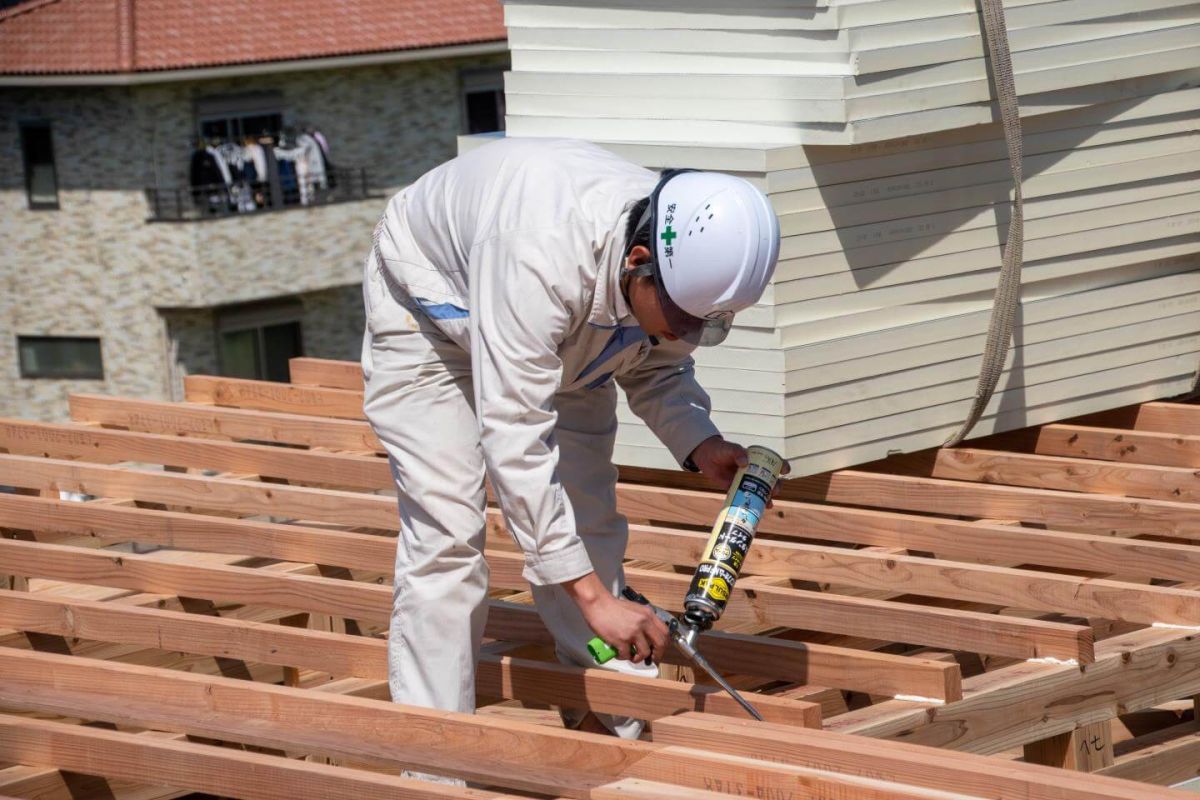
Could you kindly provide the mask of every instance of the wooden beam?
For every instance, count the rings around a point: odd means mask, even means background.
[[[260,442],[274,442],[351,451],[382,451],[382,446],[366,422],[325,417],[246,410],[193,403],[179,403],[85,394],[73,394],[69,396],[70,413],[72,421],[124,428],[134,431],[172,435],[213,436]]]
[[[842,470],[834,475],[789,481],[790,491],[827,502],[858,503],[870,496],[876,505],[905,510],[1018,519],[1044,523],[1052,527],[1116,533],[1125,536],[1152,534],[1192,538],[1200,537],[1200,518],[1192,504],[1155,500],[1141,500],[977,484]],[[250,472],[295,480],[374,489],[391,489],[392,479],[384,458],[335,454],[239,443],[189,440],[178,437],[10,421],[0,423],[0,446],[14,452],[111,463],[126,459]],[[707,523],[720,508],[721,497],[714,493],[625,486],[619,494],[619,509],[631,517]],[[786,526],[789,508],[781,501],[764,521],[763,530],[778,531]]]
[[[1047,738],[1025,744],[1023,750],[1025,762],[1089,773],[1113,764],[1113,748],[1110,719],[1089,723],[1070,731],[1057,734]]]
[[[1133,541],[1104,536],[971,523],[899,513],[778,501],[776,508],[782,516],[767,520],[762,529],[792,535],[937,553],[942,558],[1001,564],[1025,563],[1106,573],[1129,572],[1176,580],[1200,581],[1200,550],[1188,545]],[[161,472],[151,472],[72,461],[0,454],[0,483],[56,491],[60,489],[104,496],[130,497],[140,501],[227,511],[249,516],[268,515],[393,530],[400,525],[395,500],[386,496]],[[623,484],[618,489],[619,503],[640,505],[661,499],[660,507],[669,508],[671,491]],[[702,518],[697,512],[674,514],[689,522]],[[695,503],[720,504],[703,492],[704,501],[687,498]]]
[[[636,779],[625,779],[596,788],[590,795],[593,800],[727,800],[730,795],[723,792],[698,790],[698,789]]]
[[[184,378],[185,399],[190,402],[278,412],[349,419],[364,419],[362,391],[296,386],[284,383],[205,376],[188,376]]]
[[[698,647],[720,672],[768,676],[774,679],[803,683],[814,683],[857,691],[869,691],[888,696],[905,695],[951,702],[962,697],[961,673],[957,665],[918,657],[893,655],[769,637],[712,631],[701,635]],[[487,635],[493,638],[553,644],[553,640],[533,608],[493,601],[489,612]],[[674,647],[664,655],[664,663],[685,666],[691,665]]]
[[[956,668],[933,661],[755,637],[746,637],[715,632],[702,636],[702,647],[719,669],[730,672],[760,668],[782,679],[818,679],[836,686],[841,680],[853,687],[872,687],[886,694],[902,694],[950,700],[961,696],[961,676]],[[106,583],[138,589],[164,585],[211,599],[218,596],[232,602],[263,603],[263,593],[281,603],[293,596],[313,596],[312,610],[319,611],[327,589],[336,602],[370,604],[359,611],[369,619],[386,620],[388,591],[370,585],[309,576],[302,586],[290,586],[286,575],[279,575],[267,567],[265,583],[256,578],[264,569],[205,572],[206,568],[187,564],[188,570],[155,568],[153,558],[141,557],[151,563],[137,563],[137,572],[109,575],[109,564],[96,558],[91,564],[64,563],[56,552],[31,562],[27,553],[28,568],[50,571],[33,574],[73,575],[94,583]],[[486,633],[491,638],[553,644],[553,640],[533,608],[492,601]],[[687,664],[673,648],[665,657],[669,663]],[[131,564],[128,556],[120,560],[121,567]],[[359,586],[367,592],[354,591]]]
[[[56,579],[76,583],[93,584],[173,595],[265,605],[299,611],[309,611],[356,619],[387,621],[391,603],[392,588],[373,584],[303,575],[280,575],[257,569],[223,566],[201,566],[166,562],[142,555],[96,551],[58,545],[0,539],[0,562],[14,573]]]
[[[316,670],[341,677],[352,676],[387,680],[386,642],[375,639],[220,618],[31,595],[27,593],[0,591],[0,625],[55,635],[128,644]],[[483,654],[477,674],[477,691],[485,696],[583,708],[608,713],[653,719],[692,710],[707,710],[716,714],[746,714],[736,703],[718,689],[590,669]],[[765,717],[777,722],[820,727],[820,706],[766,695],[756,698],[756,704]]]
[[[584,797],[597,787],[622,778],[639,778],[704,789],[740,787],[737,793],[757,797],[768,796],[870,798],[944,798],[944,793],[783,764],[776,764],[691,749],[553,729],[544,726],[281,687],[39,653],[16,653],[0,660],[0,705],[45,713],[70,713],[111,722],[175,730],[258,746],[277,747],[461,777],[512,788]]]
[[[1167,800],[1161,789],[1118,780],[1105,780],[1077,773],[945,750],[825,732],[812,732],[772,725],[751,726],[736,719],[722,719],[700,714],[685,714],[655,724],[654,741],[676,745],[705,739],[721,741],[722,752],[773,761],[779,759],[816,768],[852,772],[886,780],[906,782],[1005,800]]]
[[[979,565],[841,548],[760,539],[750,551],[742,571],[747,574],[785,577],[861,588],[994,604],[1006,607],[1067,613],[1152,624],[1156,622],[1189,625],[1200,619],[1200,592],[984,565]],[[702,533],[631,525],[627,556],[680,565],[693,565],[700,562],[709,536]]]
[[[641,718],[653,721],[689,711],[706,711],[715,715],[744,717],[747,713],[719,687],[645,678],[598,669],[582,669],[578,667],[506,657],[481,658],[476,681],[477,691],[481,696],[519,699],[526,702],[594,710],[600,712]],[[813,728],[821,728],[821,706],[816,703],[756,693],[752,702],[765,719],[777,723]]]
[[[306,357],[297,357],[289,360],[290,381],[292,384],[317,386],[364,391],[362,365],[356,362]]]
[[[1176,536],[1200,536],[1200,517],[1192,504],[1110,497],[977,484],[842,469],[834,474],[786,480],[787,494],[819,501],[776,500],[771,511],[762,518],[760,532],[896,547],[896,537],[888,539],[882,531],[895,524],[913,532],[954,531],[966,535],[970,523],[915,517],[890,511],[848,508],[820,503],[864,504],[865,497],[875,506],[903,511],[1027,521],[1107,535],[1134,536],[1145,534]],[[708,525],[720,510],[724,497],[716,492],[664,488],[639,484],[622,484],[618,490],[618,509],[629,517]],[[1039,552],[1031,547],[1027,558],[1017,558],[1015,563],[1029,563]],[[979,529],[981,543],[993,534]],[[865,529],[863,535],[855,536],[852,531]]]
[[[388,489],[394,486],[387,461],[380,457],[329,453],[271,446],[102,429],[80,425],[60,425],[7,419],[0,421],[0,448],[19,454],[82,460],[101,463],[141,462],[178,467],[200,467],[310,482],[370,489]]]
[[[52,490],[64,490],[99,496],[131,497],[136,500],[173,506],[230,512],[246,516],[268,515],[395,531],[400,527],[396,499],[390,496],[159,471],[136,470],[115,466],[33,456],[0,454],[0,484]]]
[[[1197,724],[1194,720],[1176,725],[1126,743],[1140,745],[1138,749],[1118,756],[1113,764],[1097,770],[1099,774],[1163,786],[1172,785],[1200,777],[1200,733],[1197,729]]]
[[[0,759],[119,779],[188,788],[193,791],[256,800],[293,800],[299,797],[319,797],[331,800],[360,800],[365,797],[399,800],[499,800],[515,796],[435,784],[413,779],[172,739],[140,735],[0,714]]]
[[[107,781],[103,778],[50,769],[14,767],[0,771],[0,792],[7,790],[21,796],[44,797],[48,800],[74,800],[79,797],[103,797],[115,800],[169,800],[189,792],[144,785],[138,782]],[[216,657],[210,662],[195,657],[150,650],[112,655],[108,651],[129,649],[99,642],[57,637],[75,655],[96,658],[119,658],[124,662],[184,669],[205,674],[224,675],[230,669],[270,681],[278,680],[278,676],[260,675],[264,670],[263,666]],[[109,602],[105,605],[136,605],[175,610],[180,607],[179,599],[168,595],[137,593],[92,586],[51,582],[43,579],[38,582],[38,593],[23,596],[45,598],[50,596]],[[207,604],[212,606],[212,613],[226,619],[264,622],[277,620],[284,613],[261,607],[220,608],[218,604]],[[234,557],[187,553],[188,562],[238,564],[240,559]],[[19,647],[28,646],[27,634],[9,630],[0,639],[0,644]],[[311,565],[277,564],[259,568],[272,572],[298,573],[311,569]],[[181,553],[159,550],[153,558],[178,558]],[[197,603],[189,602],[189,619],[206,612],[194,609]],[[173,656],[174,663],[162,657]],[[333,688],[336,683],[321,686]]]
[[[1018,520],[1045,524],[1053,528],[1077,529],[1120,536],[1161,535],[1182,538],[1200,538],[1200,517],[1194,504],[1188,503],[1083,494],[846,470],[834,474],[790,481],[797,491],[808,497],[831,503],[861,504],[869,497],[871,505],[900,510]]]
[[[1183,435],[1187,437],[1195,437],[1200,434],[1200,406],[1192,403],[1172,403],[1163,401],[1143,403],[1125,408],[1088,415],[1072,421],[1081,425],[1091,425],[1133,428],[1137,431],[1145,431]]]
[[[0,560],[15,572],[82,583],[292,609],[382,622],[387,620],[391,602],[391,589],[385,586],[304,575],[287,575],[251,568],[167,563],[148,556],[91,552],[63,546],[0,540]],[[841,648],[715,633],[703,636],[701,646],[718,669],[731,672],[758,668],[785,679],[817,681],[891,695],[902,694],[951,700],[961,696],[961,676],[957,670],[933,661],[858,652]],[[493,601],[485,634],[493,638],[553,643],[535,610]],[[668,663],[687,664],[673,648],[666,656]]]
[[[766,588],[751,590],[736,588],[737,598],[719,624],[723,626],[747,621],[880,638],[912,637],[917,643],[1021,657],[1073,658],[1084,663],[1092,660],[1091,628],[879,601],[789,589]],[[28,542],[0,541],[0,551],[10,572],[156,591],[161,589],[129,584],[144,575],[181,584],[177,594],[200,597],[235,586],[250,597],[263,594],[282,607],[347,616],[351,619],[385,619],[390,604],[378,601],[381,592],[390,598],[390,588],[341,580],[324,586],[319,597],[296,596],[297,587],[245,570],[224,569],[227,575],[211,576],[182,564],[162,565],[131,555],[112,555]],[[365,569],[388,563],[385,556],[395,546],[383,537],[238,521],[239,531],[221,531],[201,518],[180,515],[202,523],[196,533],[187,533],[183,521],[171,540],[202,551],[226,552]],[[646,570],[629,570],[628,576],[649,600],[679,611],[690,578]],[[493,551],[487,554],[494,588],[525,589],[522,555]],[[246,530],[262,530],[261,536],[246,536]],[[107,508],[106,512],[147,513]],[[154,541],[152,530],[143,539]]]
[[[819,631],[1024,658],[1053,657],[1087,663],[1092,660],[1092,628],[896,602],[779,587],[743,582],[734,587],[730,603],[718,626],[752,623],[767,627],[776,626]],[[627,581],[657,606],[680,612],[691,576],[637,569],[626,569]],[[520,589],[523,558],[494,552],[488,555],[493,585]]]
[[[851,551],[846,549],[764,541],[751,551],[748,572],[992,603],[1023,608],[1061,611],[1148,623],[1188,624],[1200,617],[1200,593],[1165,587],[1149,587],[968,564],[956,565],[917,558]],[[371,570],[388,563],[396,546],[393,538],[254,521],[217,518],[175,512],[106,506],[10,495],[0,497],[0,524],[20,529],[62,531],[116,541],[137,541],[184,549],[230,553]],[[634,526],[629,555],[669,563],[698,564],[707,536],[698,533]],[[492,551],[489,561],[509,556]]]
[[[1084,667],[1031,662],[1012,665],[964,680],[964,700],[939,706],[922,706],[888,701],[825,721],[825,726],[835,731],[978,753],[997,753],[1074,729],[1080,725],[1151,707],[1167,698],[1189,696],[1200,691],[1200,637],[1186,631],[1152,628],[1122,634],[1097,642],[1095,662]]]
[[[1200,502],[1200,480],[1195,469],[1141,464],[1117,464],[1110,461],[963,448],[937,450],[929,476],[947,480],[970,481],[1069,492],[1083,492],[1116,496],[1152,498],[1190,503]]]
[[[394,537],[354,533],[288,524],[282,524],[146,509],[118,507],[0,494],[0,523],[37,531],[55,531],[95,537],[109,541],[135,541],[182,549],[245,555],[376,571],[387,570],[395,557],[396,541]]]
[[[0,793],[3,797],[34,798],[41,800],[78,800],[82,798],[103,798],[107,800],[172,800],[192,793],[187,790],[150,786],[140,782],[110,781],[100,777],[53,769],[23,766],[12,766],[0,770]]]
[[[1090,628],[788,589],[765,588],[753,590],[735,588],[736,599],[722,621],[725,625],[754,620],[766,624],[880,638],[912,636],[911,643],[1029,658],[1047,656],[1089,661],[1092,653]],[[93,508],[80,504],[14,496],[0,498],[0,520],[19,520],[20,526],[89,534],[118,541],[132,540],[203,551],[232,553],[371,570],[390,562],[395,545],[391,538],[276,524],[116,507]],[[627,574],[653,602],[679,611],[690,578],[647,570],[627,570]],[[523,556],[491,550],[487,555],[493,588],[525,589]]]
[[[1148,464],[1191,469],[1200,468],[1200,436],[1187,436],[1171,433],[1063,424],[1041,426],[1036,433],[1035,451],[1042,455],[1093,459],[1138,464]]]

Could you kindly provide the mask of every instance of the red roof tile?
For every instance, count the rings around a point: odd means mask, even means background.
[[[500,0],[30,0],[0,13],[0,74],[99,73],[134,72],[264,62],[391,51],[503,40],[506,36]]]

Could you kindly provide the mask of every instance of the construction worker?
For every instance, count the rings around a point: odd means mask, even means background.
[[[612,463],[618,383],[632,408],[681,464],[726,486],[745,459],[744,448],[724,440],[710,419],[710,400],[694,379],[691,350],[723,341],[736,312],[757,302],[772,276],[779,250],[779,223],[763,193],[743,179],[716,173],[683,171],[659,176],[587,142],[508,138],[482,147],[435,168],[389,201],[364,270],[366,330],[362,357],[366,415],[387,451],[398,492],[401,518],[389,639],[389,684],[395,702],[467,712],[475,710],[475,669],[486,621],[485,474],[490,480],[509,531],[524,554],[524,574],[562,662],[594,667],[585,643],[599,634],[621,654],[609,667],[634,674],[656,675],[652,660],[667,648],[667,629],[644,607],[619,598],[628,525],[616,509],[617,471]],[[643,725],[637,720],[563,712],[567,725],[602,726],[624,737],[638,737]]]

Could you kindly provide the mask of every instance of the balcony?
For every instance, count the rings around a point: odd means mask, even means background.
[[[204,221],[359,201],[382,195],[371,194],[367,171],[363,168],[334,168],[329,171],[323,180],[288,180],[273,182],[245,182],[204,186],[148,187],[145,191],[150,212],[147,222],[181,222]]]

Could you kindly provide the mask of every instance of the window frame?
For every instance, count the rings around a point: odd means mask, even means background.
[[[468,98],[470,94],[490,92],[494,94],[499,127],[494,131],[481,131],[477,134],[503,132],[506,128],[506,104],[504,86],[504,76],[508,67],[504,66],[462,69],[459,76],[460,131],[462,135],[471,135]]]
[[[280,129],[286,128],[288,115],[284,95],[278,91],[259,91],[201,97],[194,100],[195,133],[198,140],[208,140],[204,135],[204,125],[209,122],[224,121],[231,123],[225,141],[241,141],[245,134],[241,127],[241,121],[249,117],[279,115]]]
[[[19,122],[18,127],[24,175],[25,191],[28,210],[36,211],[43,210],[57,210],[61,209],[57,164],[54,147],[53,127],[50,120],[34,119]],[[54,182],[54,201],[38,201],[33,198],[33,176],[32,167],[27,140],[27,132],[34,129],[45,129],[50,155],[49,163]]]
[[[254,331],[258,372],[254,380],[267,380],[265,328],[274,326],[294,324],[298,326],[298,342],[301,357],[304,352],[304,305],[298,301],[256,303],[218,308],[214,316],[214,333],[218,370],[221,375],[225,375],[227,367],[222,338],[226,334]]]
[[[75,336],[37,335],[17,335],[17,354],[19,377],[24,380],[75,380],[104,381],[105,377],[102,338],[98,336]],[[29,369],[24,358],[24,345],[29,342],[45,342],[54,341],[58,342],[67,341],[95,343],[99,357],[97,365],[97,371],[84,374],[73,374],[69,375],[40,373]]]

